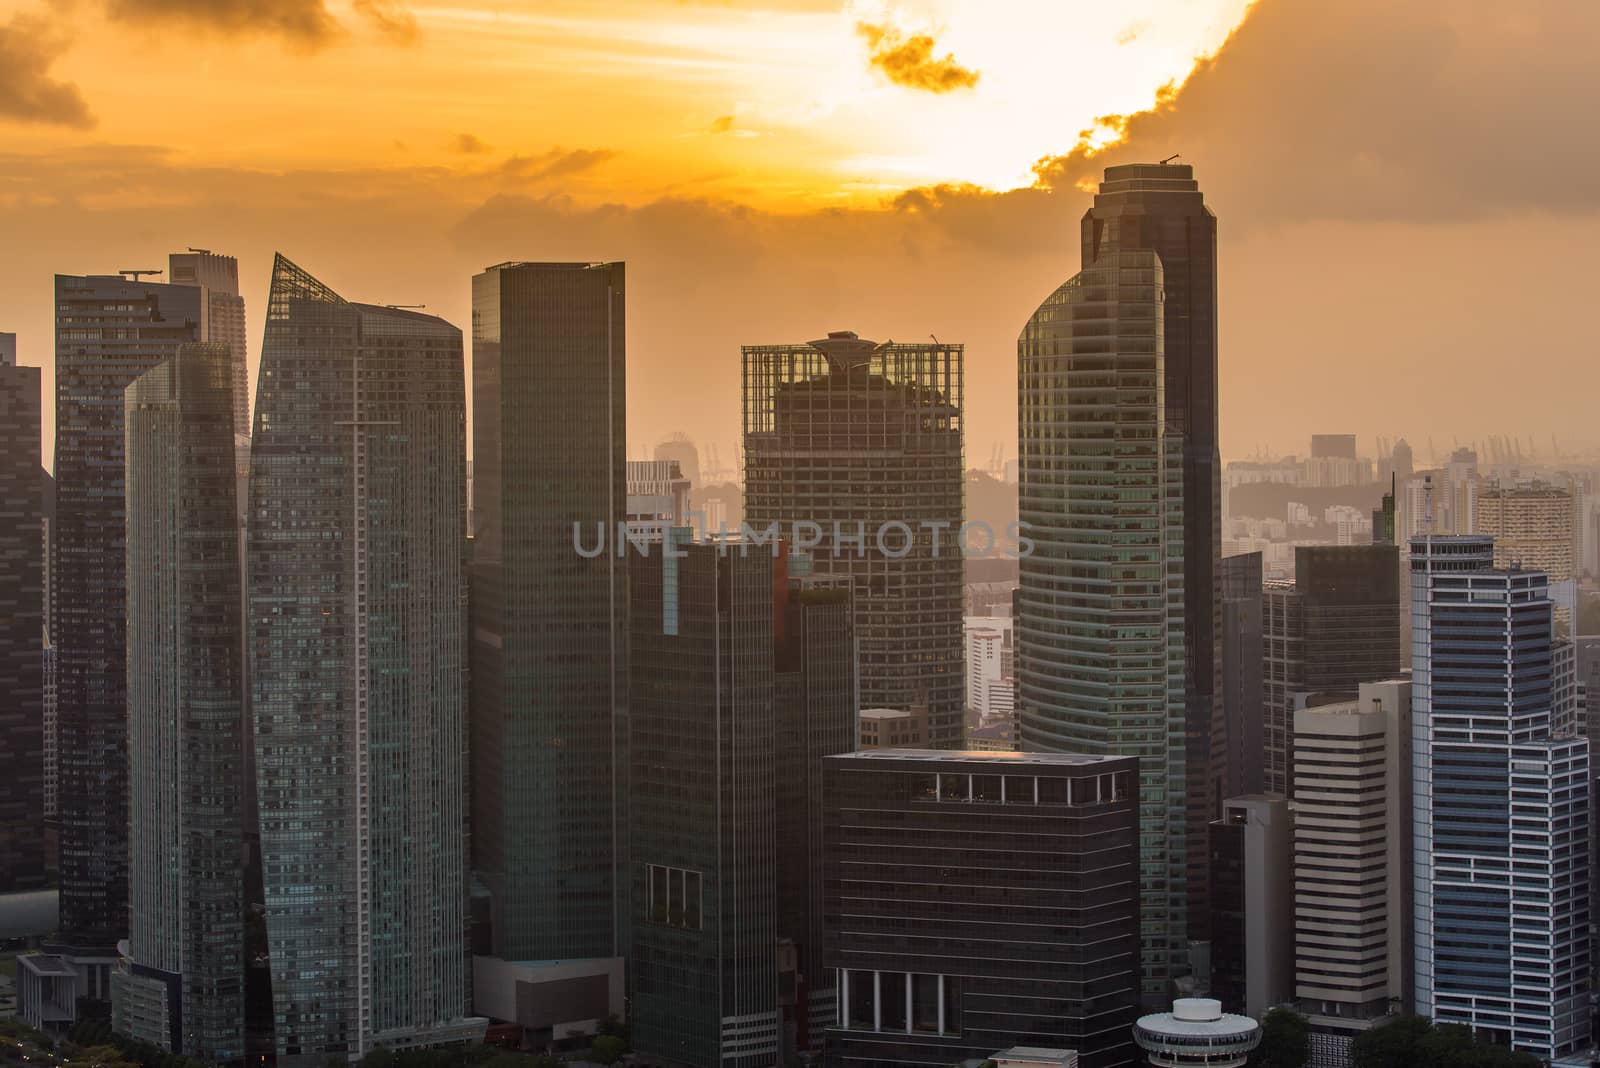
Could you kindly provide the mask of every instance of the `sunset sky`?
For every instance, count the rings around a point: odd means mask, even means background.
[[[1597,344],[1588,313],[1600,219],[1600,157],[1591,111],[1600,83],[1588,52],[1600,33],[1599,4],[1576,2],[1241,0],[499,0],[0,0],[0,330],[16,330],[24,362],[51,365],[51,275],[165,265],[166,252],[199,245],[239,256],[255,358],[271,254],[279,249],[352,299],[422,305],[466,328],[470,273],[504,259],[627,259],[630,270],[630,436],[634,454],[676,429],[730,452],[738,433],[738,345],[810,339],[834,328],[903,341],[933,335],[968,344],[968,462],[985,462],[996,440],[1015,453],[1015,334],[1039,301],[1079,267],[1076,224],[1103,165],[1183,154],[1220,218],[1223,451],[1303,451],[1311,431],[1408,436],[1420,453],[1495,432],[1596,444]]]

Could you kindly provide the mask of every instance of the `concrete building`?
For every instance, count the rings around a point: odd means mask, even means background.
[[[1152,251],[1114,251],[1062,285],[1037,310],[1019,337],[1020,515],[1035,549],[1021,561],[1017,608],[1017,704],[1023,750],[1137,757],[1139,781],[1143,994],[1152,1004],[1168,995],[1170,981],[1188,969],[1190,885],[1204,882],[1205,859],[1190,863],[1186,788],[1193,765],[1186,755],[1190,706],[1186,699],[1184,442],[1172,427],[1183,419],[1166,410],[1172,377],[1165,373],[1163,261]],[[1214,691],[1207,675],[1203,761],[1210,757],[1209,697]],[[1215,572],[1190,560],[1209,588]],[[1108,502],[1094,509],[1068,506],[1082,499]],[[1195,645],[1210,664],[1210,640]],[[1207,551],[1201,539],[1189,551]]]
[[[1540,570],[1548,574],[1558,629],[1570,630],[1575,609],[1577,566],[1574,556],[1573,497],[1570,490],[1539,481],[1519,484],[1491,483],[1478,495],[1476,532],[1495,537],[1495,566],[1500,568],[1519,567]]]
[[[824,758],[827,960],[838,972],[839,1023],[827,1036],[828,1062],[946,1066],[1017,1045],[1075,1049],[1086,1068],[1131,1064],[1131,1030],[1139,986],[1136,760],[1122,757],[880,750]]]
[[[1012,678],[1014,671],[1013,619],[1006,617],[966,617],[964,624],[966,672],[966,709],[982,720],[994,714],[991,694],[1005,680]]]
[[[1295,998],[1312,1023],[1312,1068],[1342,1068],[1349,1064],[1349,1045],[1355,1035],[1392,1013],[1404,1010],[1411,1002],[1412,910],[1411,684],[1404,680],[1361,684],[1357,700],[1326,703],[1295,711]]]
[[[1250,1017],[1223,1013],[1221,1002],[1207,998],[1185,998],[1173,1002],[1172,1011],[1141,1016],[1134,1029],[1135,1040],[1153,1068],[1243,1068],[1262,1037],[1260,1025]]]
[[[235,378],[231,351],[227,345],[193,342],[131,383],[125,394],[130,775],[130,932],[112,980],[113,1025],[119,1033],[181,1055],[221,1065],[244,1061],[245,911],[244,836],[244,677],[240,549],[234,423]]]
[[[862,709],[859,714],[859,740],[857,748],[864,749],[901,748],[926,748],[928,744],[928,724],[926,710],[919,706],[906,709],[890,709],[876,708]]]
[[[477,523],[471,566],[471,813],[473,869],[490,894],[492,954],[508,961],[621,957],[627,953],[627,562],[611,550],[587,557],[575,551],[575,530],[587,540],[598,527],[609,549],[626,512],[626,273],[622,263],[503,263],[473,277],[474,492]]]
[[[1356,546],[1298,546],[1293,585],[1269,584],[1264,590],[1263,610],[1264,650],[1263,685],[1265,752],[1263,783],[1266,792],[1292,797],[1293,712],[1299,695],[1354,697],[1360,683],[1395,677],[1400,668],[1400,607],[1398,549],[1394,546],[1364,545]]]
[[[46,483],[40,463],[41,435],[41,369],[15,364],[15,334],[0,335],[0,696],[0,856],[0,896],[41,890],[47,886],[44,827],[46,779],[44,646],[46,601],[45,545]]]
[[[654,540],[660,540],[670,528],[685,526],[689,519],[689,481],[683,476],[677,460],[653,460],[649,461],[626,461],[626,520],[631,528],[646,532]]]
[[[350,303],[281,255],[274,259],[251,460],[248,568],[251,695],[277,1064],[319,1068],[329,1056],[358,1059],[375,1048],[421,1046],[482,1038],[485,1021],[468,1016],[466,769],[465,395],[461,332],[437,317],[393,307]]]
[[[1484,1038],[1549,1059],[1564,1057],[1588,1043],[1590,986],[1588,818],[1591,786],[1587,738],[1556,735],[1552,725],[1553,607],[1543,572],[1493,569],[1490,537],[1413,538],[1413,861],[1415,928],[1415,1011],[1440,1023],[1462,1023]]]
[[[854,583],[861,700],[865,707],[927,710],[929,746],[959,748],[963,729],[963,554],[959,536],[963,520],[963,347],[957,344],[872,342],[844,330],[802,345],[745,346],[742,350],[745,520],[752,530],[790,539],[794,548],[810,553],[817,574],[849,575]]]
[[[1287,801],[1276,795],[1257,795],[1224,800],[1222,817],[1211,824],[1211,992],[1225,1007],[1259,1020],[1269,1008],[1292,999],[1294,986],[1293,821]]]
[[[626,1014],[625,974],[623,957],[560,961],[508,962],[495,957],[475,956],[472,962],[475,1011],[493,1020],[516,1024],[521,1028],[523,1042],[532,1049],[587,1043],[607,1017],[623,1018]]]

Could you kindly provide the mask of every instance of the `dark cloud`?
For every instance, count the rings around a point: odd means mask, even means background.
[[[345,29],[328,10],[324,0],[105,0],[107,11],[112,17],[132,22],[181,21],[225,34],[273,34],[300,48],[318,48],[336,39]],[[382,34],[400,43],[412,43],[418,35],[417,21],[400,0],[353,0],[352,9]]]
[[[379,31],[400,43],[409,44],[415,42],[419,34],[417,21],[414,15],[404,8],[399,0],[353,0],[353,9],[372,23]]]
[[[894,83],[910,88],[936,93],[942,93],[975,87],[979,79],[979,72],[961,66],[950,53],[935,60],[933,53],[936,43],[931,35],[918,34],[907,37],[894,27],[861,22],[857,24],[857,31],[868,43],[870,51],[869,60],[871,66],[881,71]]]
[[[44,19],[18,14],[6,23],[0,25],[0,118],[83,128],[94,126],[94,120],[83,97],[74,85],[50,77],[50,67],[66,46]]]
[[[558,147],[536,156],[513,156],[506,160],[500,169],[504,174],[517,179],[531,181],[571,175],[592,169],[615,157],[619,153],[610,149],[578,149],[566,150]]]
[[[452,140],[451,146],[455,151],[466,154],[479,154],[489,151],[492,147],[472,133],[460,133]]]

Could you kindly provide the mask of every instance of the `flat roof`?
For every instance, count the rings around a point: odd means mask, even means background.
[[[42,976],[65,977],[76,976],[76,971],[59,956],[50,954],[21,954],[15,958],[18,966]]]
[[[1044,753],[1009,751],[961,750],[941,750],[893,748],[866,750],[828,756],[829,760],[842,760],[958,763],[956,762],[981,762],[998,764],[1081,765],[1116,762],[1137,759],[1130,756],[1098,756],[1074,753]]]

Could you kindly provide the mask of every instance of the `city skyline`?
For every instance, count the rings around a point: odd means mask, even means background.
[[[471,133],[492,150],[433,158],[450,146],[416,137],[353,162],[327,158],[329,137],[273,132],[275,151],[223,156],[191,134],[142,128],[86,81],[82,95],[99,122],[93,130],[0,118],[17,136],[0,221],[21,253],[0,266],[0,318],[18,332],[23,363],[50,363],[42,288],[28,266],[50,251],[53,269],[89,271],[158,266],[172,243],[225,248],[239,257],[244,292],[263,292],[274,245],[319,264],[337,286],[361,280],[466,328],[468,272],[513,256],[626,259],[634,270],[633,333],[639,345],[629,440],[656,441],[681,428],[704,440],[735,441],[737,388],[722,373],[751,338],[811,336],[820,324],[900,340],[930,332],[964,339],[975,375],[968,404],[972,453],[1011,438],[1009,339],[1030,309],[1021,297],[1060,281],[1075,222],[1089,202],[1079,184],[1108,164],[1181,155],[1201,168],[1216,210],[1241,220],[1221,238],[1230,273],[1220,289],[1223,455],[1301,450],[1301,429],[1407,436],[1418,449],[1493,432],[1594,444],[1577,391],[1505,397],[1491,386],[1502,353],[1512,352],[1549,383],[1580,381],[1590,349],[1573,289],[1583,271],[1570,251],[1600,231],[1591,196],[1574,183],[1526,181],[1514,159],[1556,152],[1555,123],[1527,125],[1521,116],[1592,95],[1595,73],[1571,54],[1591,11],[1537,3],[1519,11],[1515,25],[1441,4],[1410,6],[1375,40],[1376,0],[1323,11],[1303,0],[1259,0],[1212,62],[1201,63],[1156,111],[1137,112],[1172,73],[1154,75],[1142,103],[1063,102],[1033,151],[1052,161],[1033,185],[964,188],[958,167],[825,210],[789,186],[762,199],[705,187],[666,153],[616,137],[602,115],[589,136],[551,127],[512,139],[476,122],[476,107],[448,109],[452,134]],[[976,90],[937,94],[877,81],[866,44],[846,23],[840,63],[871,92],[858,106],[896,108],[909,97],[937,130],[960,109],[981,109],[1004,71],[965,47],[967,15],[952,9],[932,51],[972,63],[982,76]],[[358,45],[334,39],[311,55],[286,50],[280,38],[194,30],[219,57],[241,53],[245,73],[319,78]],[[1370,247],[1426,248],[1432,267],[1408,280],[1404,299],[1372,287],[1361,267]],[[1471,265],[1477,249],[1513,246],[1564,267],[1551,283],[1489,278]],[[1110,109],[1129,116],[1124,139],[1095,155],[1073,154],[1076,134]],[[738,137],[737,82],[697,122],[736,114],[724,141],[762,145],[779,137]],[[1544,82],[1520,80],[1508,39],[1540,52]],[[430,54],[445,38],[427,16],[400,57]],[[670,36],[646,28],[629,45],[666,66]],[[105,41],[61,57],[51,77],[70,82]],[[730,15],[699,4],[673,5],[674,13],[717,29]],[[1478,126],[1416,121],[1415,115],[1448,113],[1465,99]],[[682,426],[692,379],[706,392],[700,426]],[[1460,158],[1462,144],[1518,143],[1519,152]],[[136,27],[121,65],[151,54],[147,28]],[[1516,305],[1544,324],[1543,344],[1528,347]],[[345,37],[375,49],[368,21],[350,19]],[[1418,65],[1410,40],[1449,40]],[[674,142],[679,157],[717,139],[708,134]],[[832,204],[855,186],[809,183]],[[1337,60],[1342,48],[1365,57],[1360,77]],[[1304,56],[1299,41],[1327,39],[1330,48]],[[262,308],[253,307],[247,336],[259,339]],[[815,1],[802,6],[838,20],[841,11]],[[1363,392],[1372,376],[1388,377],[1391,389]],[[763,297],[787,290],[790,307],[772,307]],[[654,169],[652,181],[630,184],[638,169]],[[1446,366],[1480,373],[1438,375]]]

